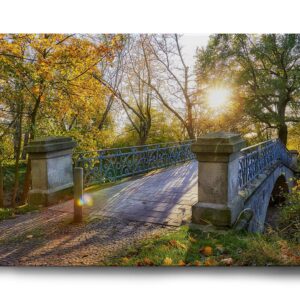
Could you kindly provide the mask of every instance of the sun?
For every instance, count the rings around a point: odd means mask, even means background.
[[[228,88],[213,88],[208,92],[207,97],[209,107],[213,109],[214,110],[224,110],[224,109],[229,102],[231,97],[231,90]]]

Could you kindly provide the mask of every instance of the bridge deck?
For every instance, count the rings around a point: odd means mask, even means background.
[[[191,206],[197,202],[197,182],[198,174],[196,161],[192,161],[175,167],[171,167],[153,174],[149,174],[137,179],[124,182],[115,186],[91,193],[90,195],[93,200],[93,206],[84,208],[87,213],[91,216],[102,216],[115,217],[129,220],[169,225],[175,226],[179,226],[183,223],[190,220],[191,216]],[[65,203],[51,207],[50,209],[58,211],[71,212],[73,208],[71,200]]]

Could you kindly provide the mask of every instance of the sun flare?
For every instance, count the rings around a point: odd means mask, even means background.
[[[223,110],[230,100],[231,94],[231,90],[228,88],[214,88],[209,91],[207,96],[208,104],[213,110],[217,110],[219,109]]]

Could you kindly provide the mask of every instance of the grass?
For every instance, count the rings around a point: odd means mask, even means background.
[[[287,201],[286,205],[282,207],[280,214],[280,231],[282,235],[286,236],[290,239],[300,243],[300,180],[296,180],[296,184],[293,188],[291,194],[286,195]]]
[[[276,233],[272,232],[265,235],[254,234],[243,232],[238,233],[233,231],[223,232],[214,232],[206,233],[199,230],[191,230],[186,226],[182,226],[177,230],[164,235],[157,235],[150,239],[144,240],[139,244],[128,248],[124,250],[116,256],[105,261],[103,265],[124,266],[229,266],[233,265],[242,266],[300,265],[300,249],[299,245],[288,242],[280,238]]]
[[[40,207],[38,206],[27,204],[25,205],[23,205],[16,208],[15,213],[17,215],[24,214],[29,212],[36,211],[40,209]],[[12,208],[0,208],[0,221],[7,219],[14,218]]]

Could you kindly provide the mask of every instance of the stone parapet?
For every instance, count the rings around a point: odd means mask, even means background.
[[[199,137],[192,146],[192,151],[194,152],[199,163],[198,178],[198,203],[192,207],[192,222],[201,224],[208,223],[218,226],[231,226],[235,221],[238,215],[243,208],[243,201],[237,201],[238,189],[238,174],[239,164],[238,159],[241,155],[240,150],[245,146],[245,142],[239,134],[224,132],[215,132]]]
[[[72,154],[73,150],[77,143],[69,137],[45,137],[33,141],[25,148],[29,156],[31,163],[31,169],[32,187],[29,194],[29,203],[41,204],[47,206],[58,202],[72,196],[73,180]]]

